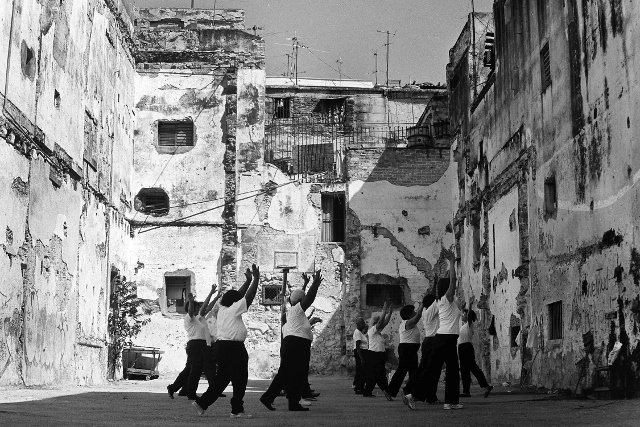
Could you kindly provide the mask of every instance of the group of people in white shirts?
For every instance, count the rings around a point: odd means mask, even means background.
[[[455,268],[456,259],[453,252],[443,248],[442,255],[449,262],[449,277],[437,280],[436,287],[437,295],[427,294],[416,308],[412,305],[405,306],[400,310],[399,341],[398,351],[399,365],[391,381],[387,382],[385,365],[386,355],[385,340],[381,333],[389,322],[392,310],[388,303],[384,304],[382,315],[372,316],[368,326],[362,317],[356,318],[356,329],[353,335],[354,355],[356,362],[356,371],[353,384],[356,393],[366,397],[374,397],[373,390],[376,384],[388,400],[393,400],[401,391],[403,402],[414,411],[418,401],[435,404],[440,402],[437,396],[437,389],[442,367],[446,364],[444,410],[463,409],[459,397],[470,397],[471,372],[475,376],[479,384],[484,390],[484,397],[488,397],[493,387],[489,384],[476,362],[472,340],[476,314],[471,310],[461,311],[454,298],[457,282]],[[421,344],[418,323],[422,317],[425,336]],[[399,390],[408,372],[409,379],[404,388]],[[421,347],[422,356],[418,364],[418,351]],[[459,385],[461,376],[463,387],[461,394]]]
[[[248,381],[248,366],[249,356],[244,344],[248,332],[242,317],[254,300],[258,286],[260,274],[258,267],[254,265],[245,272],[246,281],[238,290],[232,289],[211,299],[217,288],[214,284],[203,304],[196,302],[190,293],[185,308],[184,325],[188,340],[186,348],[187,362],[184,369],[167,389],[169,397],[173,400],[175,392],[188,397],[198,414],[202,416],[209,407],[220,397],[224,396],[223,392],[230,382],[234,391],[231,400],[231,418],[253,418],[244,409],[244,397]],[[310,320],[305,313],[315,300],[319,286],[323,279],[318,271],[312,276],[313,280],[307,291],[307,285],[311,278],[304,273],[305,288],[293,290],[283,304],[281,359],[279,370],[268,389],[260,398],[260,402],[270,410],[274,410],[273,401],[285,389],[289,411],[308,411],[309,409],[301,404],[303,394],[317,396],[309,387],[308,378],[311,342],[313,337]],[[202,372],[208,380],[208,389],[199,397],[196,392]],[[216,317],[217,338],[212,337],[207,320],[211,315]],[[284,311],[287,301],[290,306],[290,310]]]

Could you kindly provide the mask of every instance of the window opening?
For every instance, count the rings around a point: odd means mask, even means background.
[[[269,306],[280,305],[282,302],[282,298],[281,294],[282,290],[282,285],[262,285],[262,305]]]
[[[366,306],[377,306],[382,307],[387,300],[391,305],[399,306],[404,305],[404,287],[401,285],[379,284],[366,284]]]
[[[189,121],[163,122],[161,120],[158,124],[158,146],[194,146],[194,141],[193,137],[194,131],[194,126],[193,122]]]
[[[541,73],[541,81],[542,91],[543,93],[552,82],[550,58],[549,43],[546,43],[542,49],[540,53]]]
[[[510,335],[511,347],[519,347],[517,340],[519,334],[521,329],[521,325],[516,325],[511,327]]]
[[[544,184],[545,210],[545,215],[547,218],[555,214],[557,210],[557,191],[555,177],[551,177],[546,180]]]
[[[290,105],[291,105],[290,98],[273,98],[274,104],[274,117],[280,119],[284,119],[291,118],[291,114]]]
[[[169,198],[166,192],[159,188],[146,188],[139,191],[135,199],[134,206],[136,210],[142,213],[154,216],[163,216],[169,214]]]
[[[322,221],[321,240],[324,242],[345,242],[345,228],[346,206],[344,194],[334,193],[326,193],[321,195],[322,213]]]
[[[190,276],[165,276],[165,289],[167,312],[170,313],[177,313],[182,314],[186,313],[185,306],[188,294],[191,292],[190,283]]]
[[[562,301],[559,301],[548,305],[549,321],[549,339],[552,340],[563,339],[563,318]]]

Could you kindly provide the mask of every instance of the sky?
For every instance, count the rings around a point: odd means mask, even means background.
[[[376,82],[374,52],[378,52],[378,81],[383,84],[386,79],[386,31],[390,31],[389,79],[401,80],[403,85],[411,81],[437,83],[445,83],[449,49],[453,46],[466,22],[467,16],[471,9],[471,0],[223,0],[195,0],[195,8],[223,8],[244,9],[246,13],[246,28],[260,27],[257,33],[265,38],[267,76],[283,75],[287,70],[287,54],[292,54],[291,39],[296,34],[300,43],[306,47],[299,50],[298,61],[299,77],[326,78],[339,78],[341,70],[343,78],[361,79]],[[192,0],[136,0],[137,7],[190,7]],[[492,10],[493,0],[475,0],[475,11],[487,12]]]

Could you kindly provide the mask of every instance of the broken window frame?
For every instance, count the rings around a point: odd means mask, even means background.
[[[374,307],[382,307],[386,301],[395,306],[404,306],[404,286],[402,285],[372,283],[368,283],[366,286],[366,295],[365,302],[367,306]]]
[[[346,238],[346,199],[344,193],[321,193],[322,216],[321,239],[322,242],[344,243]]]

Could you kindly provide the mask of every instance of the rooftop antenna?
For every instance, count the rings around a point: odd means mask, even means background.
[[[341,67],[343,62],[340,56],[338,60],[336,60],[336,61],[338,69],[339,77],[341,85],[342,85],[342,76]]]
[[[194,6],[195,0],[191,0],[191,9],[194,9]]]
[[[375,75],[375,85],[378,86],[378,53],[376,50],[373,55],[374,55],[375,69],[374,73]]]
[[[378,33],[385,33],[386,35],[386,44],[383,46],[386,46],[386,86],[390,85],[389,84],[389,71],[390,49],[390,36],[391,34],[389,30],[381,31],[382,30],[377,30]],[[396,33],[394,31],[393,35],[395,36]]]
[[[262,30],[264,29],[263,27],[259,27],[256,25],[255,25],[250,29],[254,31],[254,36],[257,36],[257,32],[258,30]]]

